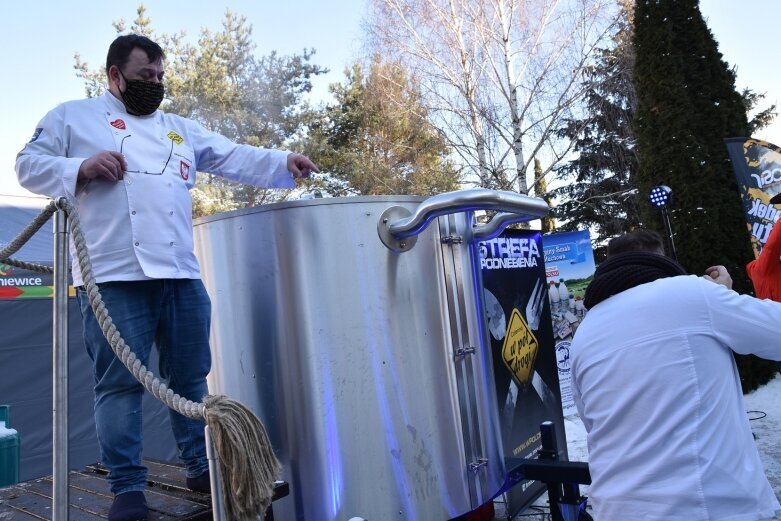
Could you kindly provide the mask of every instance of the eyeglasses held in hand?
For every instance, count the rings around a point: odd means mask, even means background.
[[[128,169],[124,172],[131,173],[137,173],[149,175],[163,175],[172,156],[174,144],[173,140],[169,140],[171,141],[171,146],[168,157],[161,171],[162,172],[154,172],[135,170]],[[124,157],[123,148],[124,142],[127,138],[132,137],[132,134],[128,134],[121,139],[120,146],[120,152]]]

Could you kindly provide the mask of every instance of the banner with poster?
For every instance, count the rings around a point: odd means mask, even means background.
[[[542,237],[547,281],[547,294],[550,305],[563,413],[565,417],[577,413],[572,395],[569,359],[569,347],[574,334],[586,313],[583,302],[586,287],[593,277],[596,268],[589,231],[552,233]]]
[[[768,142],[750,138],[730,138],[725,140],[740,191],[755,257],[758,256],[780,214],[777,208],[768,201],[775,195],[781,193],[781,148]]]
[[[559,389],[558,376],[544,266],[541,233],[537,231],[507,229],[499,237],[479,243],[480,264],[484,287],[485,319],[491,346],[504,454],[505,458],[533,458],[541,445],[539,428],[542,421],[552,421],[556,427],[558,446],[566,457],[566,442]],[[507,513],[513,516],[533,502],[545,489],[544,483],[527,481],[518,484],[509,490],[507,496]]]

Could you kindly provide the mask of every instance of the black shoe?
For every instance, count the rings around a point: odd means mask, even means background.
[[[148,509],[143,492],[137,491],[132,491],[116,495],[108,514],[108,521],[147,521]]]
[[[208,470],[198,476],[193,478],[186,478],[186,484],[187,488],[193,491],[207,494],[211,493],[210,474]]]

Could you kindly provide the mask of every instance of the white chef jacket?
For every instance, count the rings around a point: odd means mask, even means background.
[[[740,295],[720,285],[694,276],[680,276],[661,279],[626,290],[592,307],[576,333],[570,351],[574,400],[588,434],[589,464],[593,482],[589,494],[594,504],[594,518],[599,521],[653,520],[718,521],[751,521],[770,517],[781,507],[768,482],[749,426],[738,373],[730,348],[741,354],[751,353],[773,360],[781,359],[779,336],[781,304]]]
[[[196,170],[215,174],[243,183],[268,187],[292,188],[296,185],[286,165],[288,152],[236,144],[191,120],[159,110],[148,116],[129,116],[122,102],[107,91],[100,97],[63,103],[48,113],[39,123],[31,140],[17,156],[16,169],[20,184],[32,192],[52,197],[67,196],[77,207],[97,282],[174,278],[200,278],[200,269],[194,253],[192,230],[192,204],[189,191],[195,184]],[[82,161],[105,150],[123,152],[129,167],[122,181],[112,182],[99,178],[77,184],[77,174]],[[82,285],[80,271],[71,245],[74,286]]]

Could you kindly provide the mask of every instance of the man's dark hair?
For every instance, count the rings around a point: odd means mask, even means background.
[[[664,244],[662,238],[658,233],[647,230],[635,230],[637,231],[628,232],[611,240],[608,244],[608,248],[607,255],[608,257],[622,253],[629,252],[644,252],[655,253],[664,255]]]
[[[156,43],[145,36],[134,34],[118,36],[112,43],[109,48],[106,61],[106,70],[107,74],[112,65],[116,66],[121,70],[129,60],[129,56],[133,49],[137,47],[145,51],[150,63],[165,58],[164,50]]]

